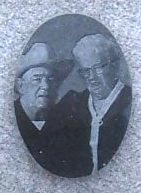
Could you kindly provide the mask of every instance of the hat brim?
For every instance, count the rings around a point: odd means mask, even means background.
[[[22,77],[24,73],[25,73],[32,68],[43,67],[48,69],[51,70],[58,81],[65,79],[72,70],[72,69],[74,66],[74,62],[73,60],[65,59],[66,60],[59,61],[55,61],[51,60],[46,63],[42,63],[34,65],[27,66],[23,66],[21,69],[20,66],[17,72],[17,78],[18,78]]]

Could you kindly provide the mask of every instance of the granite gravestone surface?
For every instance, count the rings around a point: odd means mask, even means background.
[[[79,177],[89,175],[105,166],[116,152],[124,136],[127,126],[130,114],[132,96],[130,78],[124,57],[114,38],[106,28],[95,20],[89,17],[75,14],[63,15],[50,20],[41,26],[33,35],[24,50],[18,65],[17,74],[15,82],[15,108],[16,116],[20,132],[29,150],[37,162],[43,167],[54,174],[65,177]]]

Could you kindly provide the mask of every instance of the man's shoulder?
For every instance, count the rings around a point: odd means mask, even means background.
[[[132,94],[132,88],[129,86],[122,83],[122,87],[123,87],[119,93],[118,92],[117,90],[117,94],[118,93],[116,97],[115,102],[115,103],[119,101],[119,103],[123,104],[124,102],[125,104],[131,100]]]
[[[59,108],[61,111],[65,111],[62,109],[65,109],[66,111],[72,109],[73,107],[73,109],[81,106],[81,104],[83,108],[87,107],[88,105],[89,91],[87,90],[81,91],[83,92],[79,92],[72,90],[70,90],[66,95],[61,98],[59,102],[54,105],[53,110],[54,108],[57,109]],[[76,110],[79,111],[79,109]],[[60,108],[61,106],[61,110]]]
[[[132,89],[131,87],[127,85],[123,85],[123,87],[119,93],[117,92],[115,93],[116,97],[114,101],[113,99],[113,101],[109,107],[109,108],[105,116],[103,117],[105,118],[109,117],[111,120],[111,118],[120,114],[121,116],[125,113],[124,112],[127,108],[130,109],[132,98]],[[129,109],[128,111],[130,111]]]
[[[132,94],[132,87],[128,85],[126,85],[124,84],[123,92],[125,92],[127,94]]]
[[[132,87],[127,85],[124,85],[124,86],[120,94],[119,98],[122,106],[125,107],[125,106],[130,104],[132,101]]]
[[[72,97],[77,98],[77,97],[82,98],[88,98],[89,94],[89,93],[88,89],[86,89],[80,92],[74,90],[70,90],[62,99],[62,100],[66,98]]]

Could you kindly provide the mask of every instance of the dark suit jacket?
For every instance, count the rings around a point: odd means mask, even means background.
[[[91,124],[92,118],[90,113],[88,109],[88,105],[89,91],[85,90],[84,92],[80,93],[75,92],[71,91],[66,95],[62,99],[58,104],[54,105],[52,109],[47,113],[47,118],[46,122],[41,131],[38,131],[34,124],[31,122],[25,113],[19,101],[15,101],[15,108],[17,120],[20,132],[29,150],[37,162],[43,167],[55,174],[66,177],[76,177],[85,176],[91,174],[93,169],[93,165],[91,149],[89,145],[91,129]],[[98,169],[102,168],[106,164],[108,163],[117,150],[122,140],[126,130],[130,113],[131,103],[132,98],[131,93],[131,87],[125,86],[119,96],[115,101],[103,119],[103,125],[99,129],[98,156]]]
[[[61,100],[58,104],[54,105],[47,114],[47,121],[40,132],[29,119],[25,113],[21,105],[19,100],[15,102],[15,108],[17,120],[20,132],[29,150],[35,159],[41,166],[54,173],[61,176],[68,177],[78,177],[85,176],[91,174],[93,167],[93,163],[91,149],[89,145],[90,136],[91,130],[91,122],[92,118],[90,113],[88,109],[88,100],[89,94],[88,90],[83,91],[85,92],[79,93],[72,91],[68,92]]]
[[[114,102],[103,119],[103,124],[99,129],[98,151],[98,169],[102,168],[104,165],[108,163],[113,156],[117,150],[124,136],[127,126],[130,115],[131,105],[132,98],[131,87],[125,86],[124,87],[117,99]]]

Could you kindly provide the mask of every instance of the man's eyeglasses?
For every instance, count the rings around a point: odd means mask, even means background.
[[[78,71],[81,76],[85,78],[89,78],[89,77],[91,74],[92,72],[95,76],[95,74],[99,75],[97,74],[102,74],[103,72],[103,68],[107,66],[107,63],[104,64],[97,67],[95,66],[97,65],[94,65],[90,68],[80,68]]]

